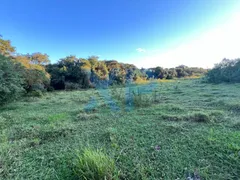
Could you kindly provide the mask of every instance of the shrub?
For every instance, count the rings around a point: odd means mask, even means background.
[[[110,158],[102,152],[100,150],[94,151],[90,149],[85,149],[82,154],[78,154],[77,156],[77,160],[74,165],[74,171],[76,175],[79,179],[104,180],[109,180],[118,179],[117,177],[116,168],[114,160]]]
[[[24,92],[23,85],[22,87],[23,82],[22,75],[21,77],[21,72],[17,70],[19,68],[18,64],[14,64],[12,60],[8,57],[6,57],[2,55],[0,55],[0,105],[8,102],[15,99],[20,96],[21,93]]]
[[[43,94],[41,90],[36,90],[29,92],[27,95],[31,97],[40,97],[38,98],[43,97]]]
[[[48,74],[44,71],[36,69],[25,69],[24,72],[24,80],[25,82],[24,87],[26,90],[28,92],[37,90],[44,91],[49,87],[49,79]]]
[[[73,90],[76,90],[81,89],[81,85],[77,83],[67,82],[65,84],[65,89],[67,90],[71,90],[69,91]]]
[[[48,93],[49,92],[53,92],[54,90],[54,88],[53,87],[49,85],[47,88]]]
[[[231,60],[227,59],[223,59],[219,64],[216,64],[214,68],[207,73],[206,78],[208,82],[214,83],[229,82],[233,83],[240,82],[240,59]]]
[[[39,91],[37,90],[41,91],[45,91],[45,88],[43,84],[39,83],[36,83],[32,85],[32,91]]]

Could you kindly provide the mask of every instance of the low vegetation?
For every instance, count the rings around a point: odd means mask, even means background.
[[[100,150],[94,151],[90,149],[84,149],[82,153],[83,154],[77,155],[77,159],[74,165],[74,171],[76,175],[79,179],[84,179],[105,180],[109,180],[118,179],[117,168],[116,168],[114,160],[110,158],[102,152]]]
[[[240,156],[239,101],[240,97],[239,84],[213,84],[203,83],[197,80],[188,80],[161,82],[154,82],[141,85],[125,87],[112,87],[108,89],[93,89],[77,91],[63,91],[45,92],[44,96],[32,97],[25,97],[15,102],[9,103],[0,108],[0,179],[12,180],[17,179],[127,179],[200,179],[216,179],[220,180],[231,179],[238,179],[240,172]]]

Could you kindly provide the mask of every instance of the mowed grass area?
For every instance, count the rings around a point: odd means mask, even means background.
[[[203,179],[225,180],[229,179],[236,180],[240,178],[240,84],[223,84],[215,85],[202,83],[198,80],[184,80],[179,82],[167,82],[148,85],[136,86],[129,88],[114,88],[107,90],[93,90],[66,92],[59,92],[47,93],[43,98],[25,98],[17,102],[8,105],[0,109],[0,179],[12,180],[17,179],[50,179],[77,179],[73,171],[73,165],[76,159],[76,153],[86,148],[99,149],[115,161],[119,175],[119,179],[162,179],[167,180],[184,179],[193,173],[197,174]],[[128,97],[126,106],[126,94]]]

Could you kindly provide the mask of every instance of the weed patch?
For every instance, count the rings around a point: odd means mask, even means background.
[[[113,180],[118,178],[117,169],[114,160],[109,157],[105,154],[99,150],[94,151],[94,150],[89,149],[85,149],[82,153],[77,155],[77,159],[75,162],[74,167],[74,171],[76,175],[79,179],[83,179],[102,180]]]

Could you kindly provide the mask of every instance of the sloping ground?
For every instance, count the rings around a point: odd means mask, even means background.
[[[226,84],[214,85],[201,83],[197,80],[187,80],[183,81],[153,84],[126,88],[115,88],[108,90],[94,90],[67,92],[56,92],[47,94],[42,98],[27,98],[0,108],[0,179],[75,179],[71,166],[74,161],[76,151],[88,147],[95,149],[101,149],[114,159],[120,174],[119,179],[184,179],[194,173],[202,179],[239,179],[240,173],[240,84]]]

